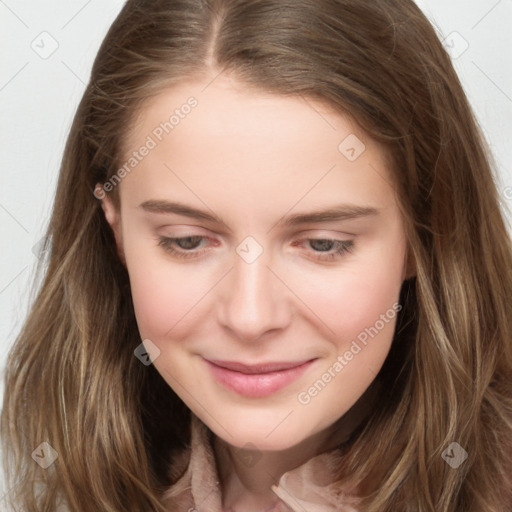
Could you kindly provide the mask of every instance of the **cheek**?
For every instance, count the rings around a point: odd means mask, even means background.
[[[364,286],[360,279],[354,279],[348,282],[346,291],[350,292],[343,297],[343,309],[336,318],[332,310],[333,322],[339,319],[335,325],[335,330],[343,328],[343,332],[352,339],[357,338],[364,342],[364,333],[375,326],[379,331],[390,330],[385,328],[395,316],[394,304],[398,302],[401,283],[399,280],[390,278],[390,274],[383,272],[372,275],[369,270],[367,276],[371,281],[371,286]],[[382,323],[384,317],[384,326]]]
[[[125,252],[135,313],[140,333],[142,338],[148,338],[158,344],[172,329],[174,335],[193,323],[196,306],[207,293],[210,288],[208,276],[194,271],[193,277],[185,264],[180,267],[166,259],[165,254],[159,255],[153,247],[146,249],[130,243],[128,239],[125,243]]]
[[[390,258],[370,260],[354,263],[354,265],[337,273],[312,276],[302,282],[301,289],[297,291],[324,326],[325,336],[341,347],[345,344],[376,324],[383,333],[389,331],[388,324],[393,322],[396,313],[395,309],[399,299],[399,294],[402,282],[402,261],[398,255],[394,254]],[[380,321],[384,314],[385,325]]]
[[[393,339],[397,315],[401,307],[398,302],[401,283],[401,267],[396,269],[387,265],[373,265],[365,269],[365,275],[358,272],[327,283],[323,290],[309,296],[310,300],[318,306],[318,311],[322,312],[321,319],[331,330],[323,330],[330,347],[325,365],[304,384],[297,396],[298,403],[304,407],[303,411],[318,419],[319,427],[326,428],[349,410],[360,398],[377,376],[389,352]]]

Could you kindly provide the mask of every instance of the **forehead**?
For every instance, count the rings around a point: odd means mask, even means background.
[[[136,146],[141,135],[152,134],[156,138],[189,140],[192,144],[196,141],[218,143],[230,135],[236,137],[230,142],[265,141],[270,142],[270,148],[306,137],[313,143],[319,139],[324,139],[326,145],[337,141],[340,136],[352,133],[361,135],[362,131],[348,115],[335,112],[334,108],[325,102],[301,95],[278,95],[251,88],[227,76],[222,75],[212,80],[208,78],[184,82],[163,90],[145,101],[138,112],[137,121],[131,129],[127,142],[130,147]],[[301,148],[295,148],[298,153]]]
[[[136,196],[140,202],[156,194],[173,196],[179,190],[191,197],[198,194],[231,200],[238,194],[246,194],[246,206],[254,197],[260,207],[276,201],[291,205],[305,195],[313,202],[344,199],[350,202],[356,194],[362,200],[376,200],[389,204],[393,201],[391,181],[387,168],[384,150],[362,130],[352,118],[337,112],[325,103],[308,97],[275,95],[251,89],[223,75],[215,79],[188,81],[164,90],[144,103],[125,143],[124,164],[140,149],[149,147],[144,156],[137,155],[135,164],[122,184],[122,195]]]

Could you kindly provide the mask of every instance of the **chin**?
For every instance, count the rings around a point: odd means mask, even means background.
[[[299,420],[296,425],[292,426],[293,417],[293,413],[284,421],[275,417],[270,421],[258,421],[249,417],[239,417],[236,422],[229,422],[228,432],[218,425],[207,424],[212,431],[225,442],[234,447],[243,448],[255,447],[259,450],[264,451],[281,451],[294,447],[315,432],[308,432],[304,427],[304,423]],[[282,415],[284,419],[289,412]]]

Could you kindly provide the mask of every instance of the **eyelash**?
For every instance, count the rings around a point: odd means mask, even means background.
[[[339,247],[333,252],[327,253],[327,251],[312,251],[316,254],[321,255],[321,257],[314,257],[320,261],[332,261],[340,259],[346,254],[351,253],[354,247],[353,241],[347,240],[340,240],[329,238],[309,238],[300,241],[331,242]],[[175,238],[163,237],[162,236],[158,238],[158,245],[164,248],[165,251],[175,257],[182,259],[197,258],[207,250],[198,251],[200,252],[194,251],[177,250],[171,245],[178,241],[192,239],[204,239],[207,237],[199,236],[192,236]]]

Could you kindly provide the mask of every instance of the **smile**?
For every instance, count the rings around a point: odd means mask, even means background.
[[[215,379],[229,389],[239,394],[251,397],[262,397],[270,395],[278,391],[291,383],[297,379],[308,369],[315,359],[291,362],[276,362],[253,365],[248,365],[237,362],[213,360],[205,360]]]

